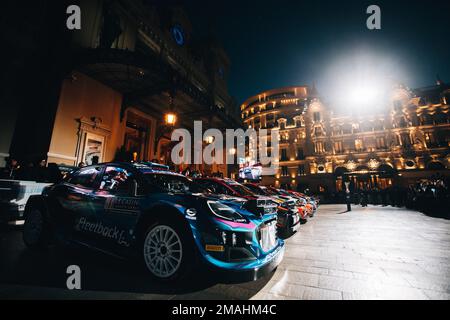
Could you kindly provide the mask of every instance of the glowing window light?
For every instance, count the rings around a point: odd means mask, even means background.
[[[356,164],[353,160],[349,160],[346,165],[347,169],[351,171],[352,171],[356,168]]]

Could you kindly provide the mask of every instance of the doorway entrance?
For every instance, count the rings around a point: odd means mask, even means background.
[[[125,132],[124,145],[127,152],[132,155],[134,161],[141,161],[149,159],[149,138],[150,134],[151,124],[150,120],[143,117],[132,111],[128,111],[127,114],[126,128]]]

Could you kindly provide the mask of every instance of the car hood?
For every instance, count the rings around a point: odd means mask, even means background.
[[[170,196],[167,200],[187,208],[192,207],[197,208],[201,201],[218,201],[233,208],[241,214],[248,217],[255,218],[260,218],[266,215],[276,214],[276,210],[270,207],[276,202],[267,197],[263,197],[250,200],[238,197],[205,193],[181,193],[179,194],[167,194]]]

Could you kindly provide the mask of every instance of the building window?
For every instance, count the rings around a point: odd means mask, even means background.
[[[402,133],[401,136],[401,144],[406,147],[410,146],[411,144],[411,136],[407,133]]]
[[[425,137],[426,143],[428,147],[433,147],[437,145],[435,137],[433,133],[429,132],[427,132],[426,134],[425,132]]]
[[[401,128],[405,128],[409,125],[408,124],[404,116],[402,116],[399,118],[398,125]]]
[[[280,161],[286,161],[288,160],[287,153],[287,149],[283,149],[285,148],[281,149],[281,156]]]
[[[369,121],[365,121],[367,122],[363,122],[360,127],[362,132],[369,132],[373,131],[373,123]]]
[[[301,176],[304,175],[305,175],[305,166],[303,164],[299,164],[301,165],[298,165],[297,171],[297,175]]]
[[[428,114],[422,114],[420,117],[420,124],[423,125],[429,125],[433,124],[433,120],[431,116]]]
[[[286,123],[287,126],[294,126],[295,124],[295,120],[293,118],[289,117],[288,116]]]
[[[363,143],[362,139],[355,139],[355,150],[358,151],[362,151],[363,149]]]
[[[286,166],[281,166],[281,175],[284,176],[288,176],[288,167]]]
[[[352,128],[350,124],[346,124],[345,126],[344,124],[343,130],[343,134],[351,134],[352,132]]]
[[[313,114],[313,118],[314,122],[318,122],[322,119],[321,118],[320,112],[314,112]]]
[[[304,160],[305,156],[304,158],[304,152],[302,148],[298,148],[297,151],[297,160]]]
[[[410,160],[407,160],[405,163],[406,167],[410,169],[415,167],[415,165],[414,161]]]
[[[337,136],[342,134],[342,130],[341,126],[337,126],[333,127],[333,132],[332,130],[333,136]]]
[[[385,139],[384,137],[377,137],[376,140],[376,145],[377,149],[384,149],[386,148],[386,144]]]
[[[321,127],[316,127],[315,126],[314,131],[315,136],[323,136],[323,132]]]
[[[376,131],[380,131],[384,130],[384,126],[382,121],[377,121],[374,126],[374,130]]]
[[[334,144],[334,149],[335,153],[343,153],[343,145],[342,141],[335,141]]]
[[[441,112],[436,112],[434,116],[434,123],[437,124],[442,124],[447,123],[448,119],[446,115],[447,114],[445,114]]]
[[[316,142],[315,143],[315,152],[318,153],[323,153],[325,152],[324,143],[320,141]]]

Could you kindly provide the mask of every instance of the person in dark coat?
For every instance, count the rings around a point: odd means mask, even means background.
[[[35,180],[38,182],[48,182],[49,180],[49,174],[47,166],[47,162],[45,159],[41,159],[38,163],[38,165],[36,169],[36,175]]]
[[[33,162],[29,161],[26,166],[23,166],[19,172],[17,180],[31,181],[35,181],[37,176],[36,171],[36,169]]]
[[[7,161],[7,165],[4,170],[2,174],[2,176],[6,179],[16,179],[21,168],[21,167],[18,161],[14,158],[8,158]]]

